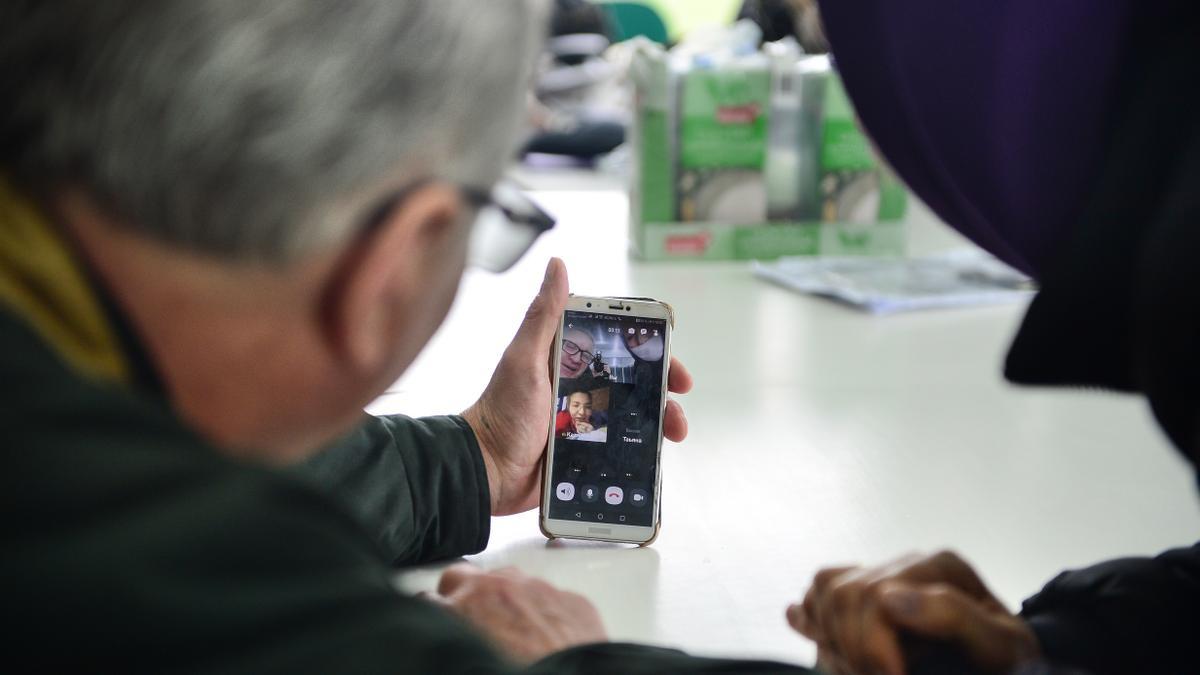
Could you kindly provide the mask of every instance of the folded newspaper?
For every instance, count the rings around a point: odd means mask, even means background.
[[[980,250],[966,249],[917,258],[814,257],[791,257],[769,262],[754,262],[754,270],[756,275],[791,289],[838,300],[875,314],[886,314],[909,310],[971,306],[1012,302],[1029,298],[1036,289],[1031,279]]]

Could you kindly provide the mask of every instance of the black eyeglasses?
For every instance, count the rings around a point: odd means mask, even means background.
[[[487,192],[473,188],[461,188],[465,197],[478,211],[471,232],[469,260],[472,265],[494,272],[503,272],[510,268],[529,250],[540,235],[554,227],[556,220],[540,208],[512,183],[501,181]]]
[[[562,343],[562,351],[568,355],[572,355],[580,354],[584,362],[589,362],[594,358],[594,354],[584,350],[571,340],[564,339]]]
[[[511,183],[500,181],[489,191],[471,186],[457,185],[465,202],[477,212],[471,228],[468,259],[469,264],[493,272],[503,272],[512,267],[530,248],[540,235],[554,227],[556,220],[541,209]],[[364,231],[375,229],[385,221],[396,207],[406,199],[412,191],[435,179],[425,179],[410,184],[385,199],[365,222]]]

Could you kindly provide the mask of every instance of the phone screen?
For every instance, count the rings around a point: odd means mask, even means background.
[[[664,378],[667,321],[662,319],[567,310],[564,316],[551,453],[549,518],[652,527]]]

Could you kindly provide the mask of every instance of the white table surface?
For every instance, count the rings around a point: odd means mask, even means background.
[[[674,646],[699,654],[754,656],[811,664],[815,647],[789,630],[783,619],[784,605],[801,596],[815,570],[833,563],[880,561],[913,550],[955,549],[977,565],[989,585],[1012,607],[1063,568],[1190,543],[1200,534],[1200,512],[1192,473],[1161,436],[1141,399],[1104,393],[1016,388],[1000,378],[1003,355],[1023,311],[1021,306],[925,312],[879,318],[777,288],[753,277],[746,263],[642,263],[628,259],[626,199],[618,190],[540,191],[534,196],[561,221],[516,268],[501,276],[469,271],[448,320],[410,371],[370,408],[373,413],[437,414],[461,411],[477,397],[536,290],[550,255],[566,260],[574,293],[653,296],[671,302],[678,318],[673,348],[695,375],[696,389],[680,399],[687,411],[691,435],[682,445],[666,444],[663,455],[664,525],[660,539],[649,549],[583,542],[547,542],[537,529],[536,512],[493,520],[490,545],[470,560],[488,569],[511,565],[589,597],[598,607],[613,638]],[[926,217],[916,219],[913,249],[934,249],[959,241]],[[437,569],[403,573],[399,582],[407,589],[432,588]]]

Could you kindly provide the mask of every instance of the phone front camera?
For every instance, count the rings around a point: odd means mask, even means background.
[[[589,308],[591,308],[592,307],[592,303],[589,302],[585,305]]]

